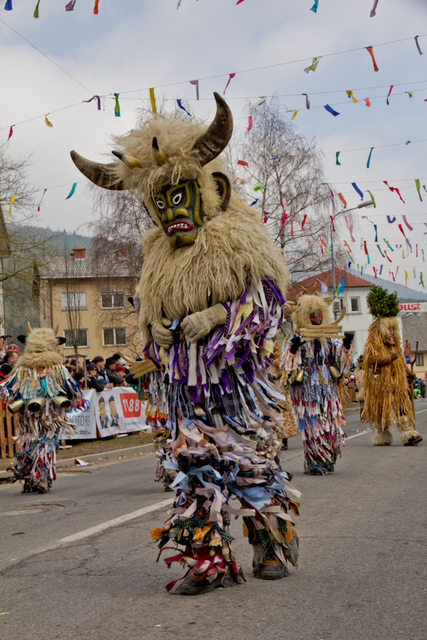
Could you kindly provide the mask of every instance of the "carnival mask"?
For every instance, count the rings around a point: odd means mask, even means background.
[[[310,320],[312,325],[321,325],[322,321],[322,315],[320,311],[316,311],[316,312],[310,314]]]
[[[191,180],[182,182],[175,186],[166,185],[159,193],[155,194],[151,197],[151,201],[159,218],[162,227],[164,231],[169,238],[170,246],[175,249],[181,247],[193,244],[195,242],[199,229],[203,226],[204,220],[203,206],[199,186],[196,180]]]

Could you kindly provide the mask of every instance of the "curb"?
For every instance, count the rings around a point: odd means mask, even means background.
[[[78,456],[57,460],[56,470],[59,470],[71,467],[82,468],[75,464],[75,458],[77,457],[86,462],[97,462],[98,458],[102,457],[102,462],[112,460],[116,460],[122,455],[131,455],[139,453],[154,452],[154,443],[147,443],[149,444],[142,445],[99,453]],[[11,473],[5,470],[1,470],[0,475]]]

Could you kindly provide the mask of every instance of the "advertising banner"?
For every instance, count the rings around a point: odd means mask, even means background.
[[[94,402],[97,394],[92,390],[82,390],[83,400],[80,404],[80,407],[72,410],[67,413],[67,417],[70,422],[74,424],[75,430],[75,435],[68,439],[97,439],[96,428]]]
[[[141,403],[136,392],[130,388],[117,387],[94,394],[94,406],[96,422],[101,437],[116,435],[120,433],[128,433],[147,429],[145,414],[145,403]]]

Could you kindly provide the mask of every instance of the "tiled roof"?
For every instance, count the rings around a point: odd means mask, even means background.
[[[402,318],[403,340],[406,341],[407,339],[411,346],[412,352],[415,352],[416,344],[418,340],[418,347],[419,351],[427,351],[427,313],[424,312],[418,315],[412,315]]]
[[[114,277],[139,277],[137,270],[131,266],[127,260],[115,259],[110,258],[101,260],[89,257],[83,260],[76,260],[70,256],[55,256],[53,257],[40,258],[36,260],[36,267],[41,279],[68,279],[81,278]]]

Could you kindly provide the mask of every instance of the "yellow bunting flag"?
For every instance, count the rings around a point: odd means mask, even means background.
[[[153,113],[157,114],[156,103],[155,99],[154,88],[150,88],[149,91],[151,106]]]
[[[49,121],[48,116],[48,114],[46,114],[45,117],[45,123],[48,127],[53,128],[53,124]]]
[[[12,195],[10,202],[9,210],[8,212],[10,216],[11,213],[12,205],[14,201],[17,196],[17,194],[13,194],[15,195]]]
[[[307,73],[309,73],[310,70],[314,72],[317,68],[319,62],[321,58],[322,57],[314,57],[312,60],[312,64],[303,70]]]
[[[356,98],[354,97],[353,92],[352,90],[346,90],[347,96],[353,100],[353,103],[357,103],[358,102]]]
[[[293,111],[293,114],[291,118],[291,121],[294,120],[298,112],[298,110],[287,110],[287,113],[292,113]]]

